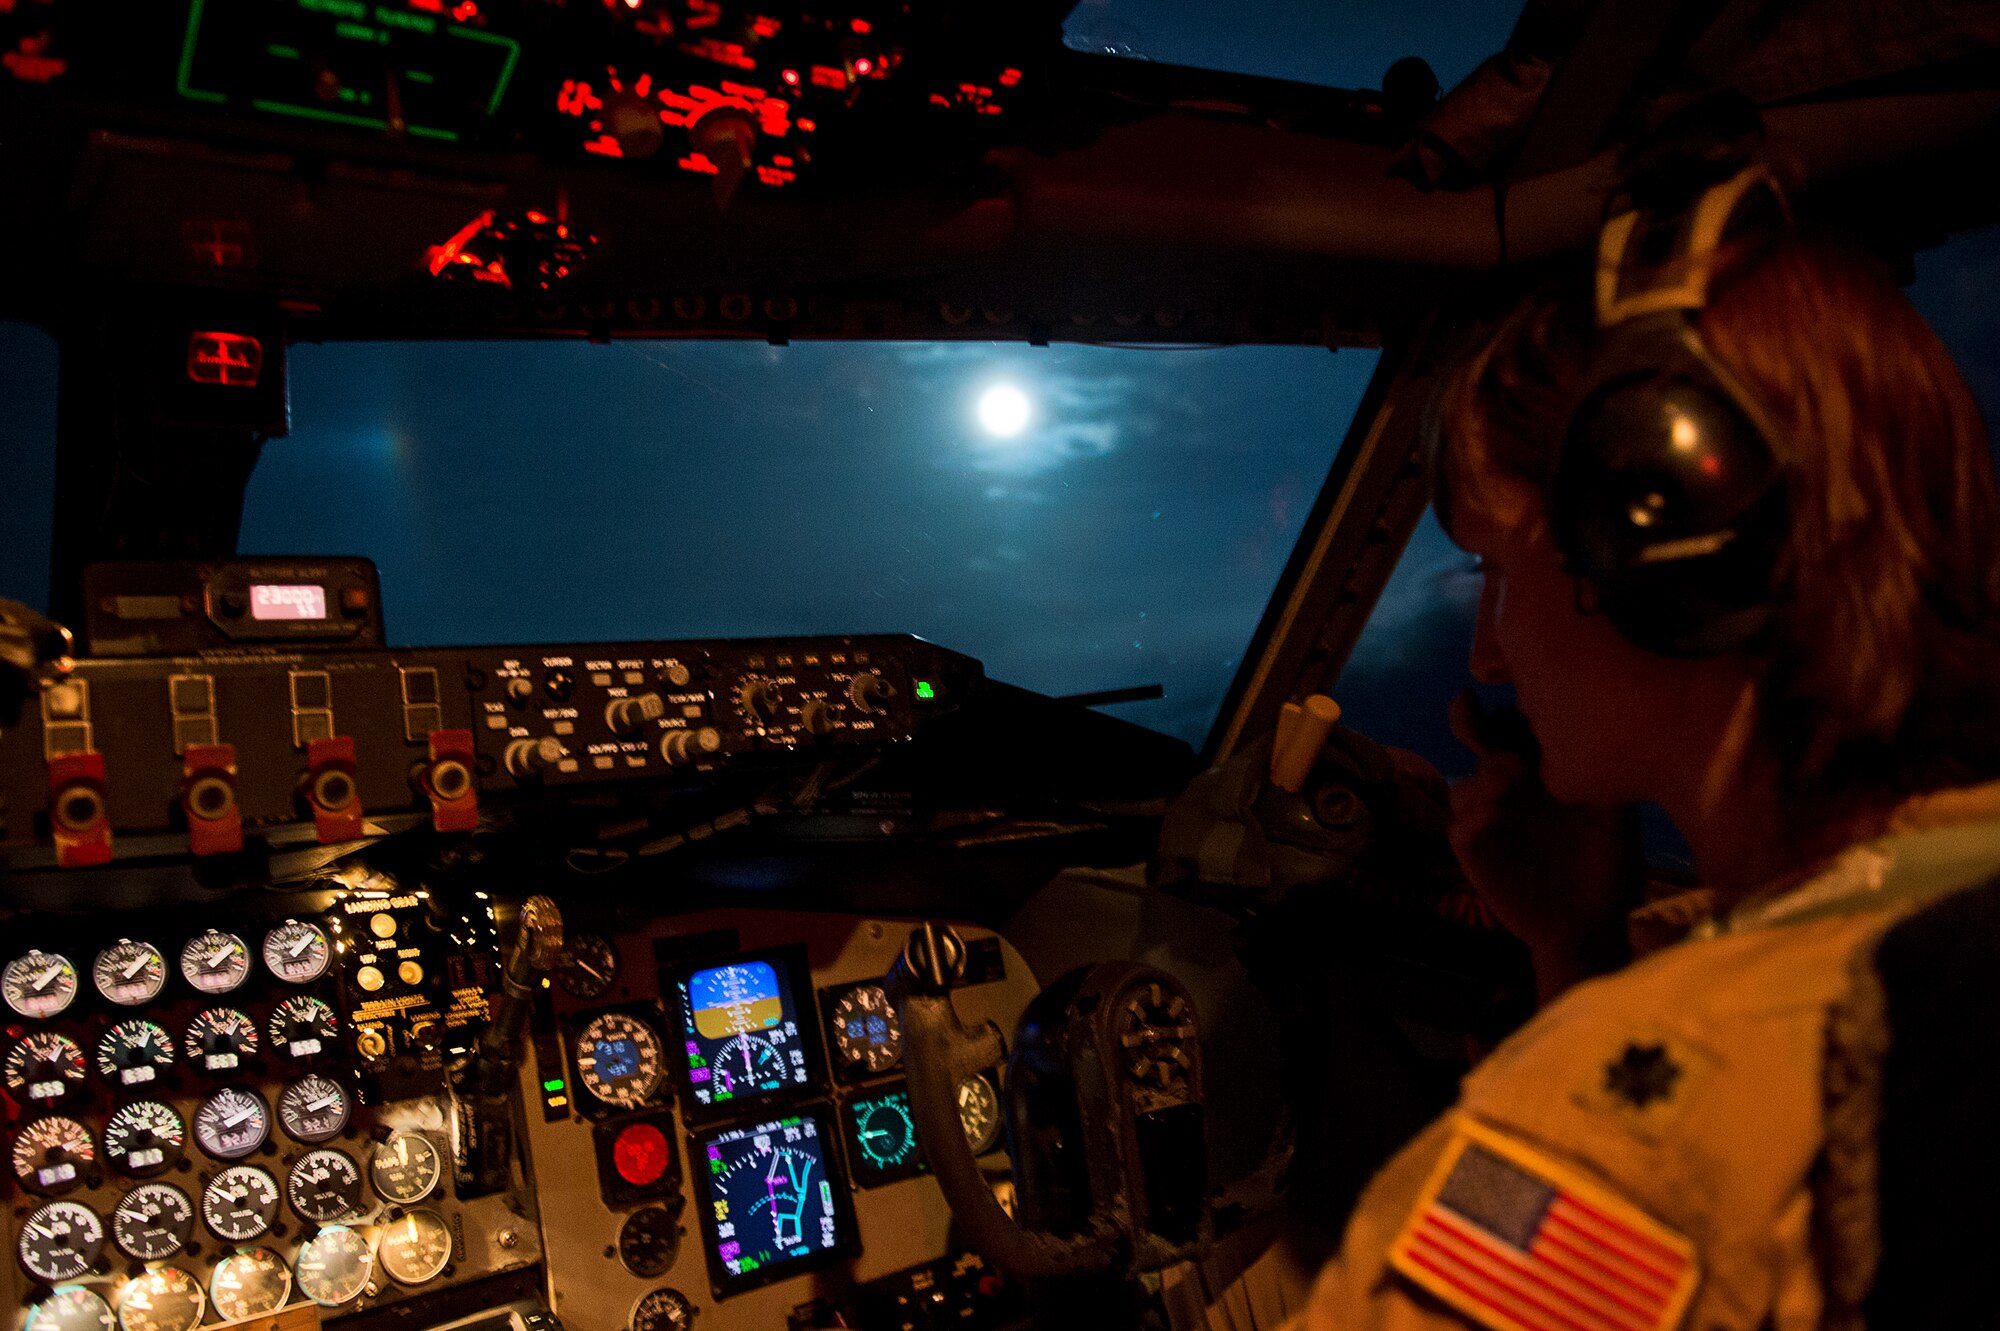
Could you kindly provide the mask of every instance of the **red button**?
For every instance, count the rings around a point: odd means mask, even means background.
[[[625,1127],[614,1140],[613,1151],[614,1165],[620,1177],[633,1186],[644,1187],[656,1183],[667,1171],[670,1161],[670,1150],[666,1137],[656,1126],[641,1123]]]

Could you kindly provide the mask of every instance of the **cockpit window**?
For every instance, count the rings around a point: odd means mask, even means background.
[[[1344,88],[1377,88],[1391,63],[1410,54],[1424,57],[1447,89],[1468,74],[1479,61],[1504,46],[1520,7],[1481,0],[1446,0],[1414,5],[1333,5],[1321,0],[1256,0],[1239,4],[1194,3],[1189,0],[1080,0],[1064,23],[1065,44],[1076,50]]]
[[[390,638],[412,644],[909,631],[982,659],[993,677],[1058,696],[1160,683],[1164,698],[1118,705],[1116,714],[1198,744],[1206,733],[1318,492],[1376,361],[1375,352],[1286,347],[1156,350],[971,344],[627,342],[613,343],[342,344],[293,348],[293,434],[267,445],[247,495],[240,547],[247,553],[364,554],[379,562]]]
[[[0,522],[0,596],[41,609],[47,609],[55,468],[57,399],[57,344],[44,330],[18,321],[0,321],[0,494],[5,500],[5,517]]]

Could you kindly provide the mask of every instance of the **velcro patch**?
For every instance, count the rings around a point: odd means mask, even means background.
[[[1671,1331],[1684,1315],[1699,1281],[1697,1256],[1688,1240],[1571,1168],[1483,1124],[1462,1118],[1388,1256],[1394,1270],[1490,1331]]]

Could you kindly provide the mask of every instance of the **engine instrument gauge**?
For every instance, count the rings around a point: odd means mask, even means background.
[[[844,1077],[870,1076],[888,1072],[900,1062],[902,1054],[902,1033],[896,1011],[879,984],[867,983],[850,986],[833,998],[828,1013],[838,1066]]]
[[[429,1138],[417,1132],[404,1130],[396,1132],[376,1147],[370,1162],[370,1175],[375,1191],[386,1201],[400,1205],[410,1205],[429,1196],[438,1183],[442,1172],[442,1157]]]
[[[222,1259],[215,1267],[210,1284],[210,1299],[220,1317],[230,1321],[237,1321],[270,1313],[284,1306],[290,1295],[291,1273],[277,1253],[268,1248],[259,1247],[240,1250]]]
[[[83,1053],[69,1037],[55,1032],[41,1031],[28,1034],[9,1053],[4,1066],[5,1087],[16,1097],[39,1106],[54,1106],[81,1092],[87,1071]]]
[[[172,1040],[164,1028],[149,1020],[131,1019],[112,1026],[98,1042],[96,1054],[98,1070],[104,1078],[126,1088],[153,1082],[174,1062],[175,1052]]]
[[[159,1174],[179,1163],[184,1154],[186,1131],[180,1115],[168,1104],[155,1100],[140,1100],[125,1105],[116,1111],[105,1126],[103,1140],[105,1159],[112,1168],[133,1177],[146,1177]]]
[[[37,949],[11,961],[0,972],[0,997],[18,1015],[34,1019],[44,1019],[55,1016],[68,1008],[78,992],[78,977],[74,965],[63,955]]]
[[[262,955],[267,968],[280,980],[293,984],[306,984],[318,979],[326,972],[330,959],[330,948],[326,933],[316,924],[305,920],[289,919],[270,930],[263,940]]]
[[[308,995],[293,995],[275,1007],[268,1024],[268,1031],[273,1049],[298,1059],[315,1057],[334,1048],[337,1028],[336,1017],[331,1007],[321,999]]]
[[[269,1134],[269,1115],[265,1103],[254,1091],[237,1087],[227,1087],[213,1093],[204,1100],[196,1112],[194,1126],[196,1138],[203,1151],[217,1159],[229,1160],[244,1157],[264,1144]]]
[[[95,987],[107,1001],[120,1006],[137,1006],[158,998],[166,982],[166,963],[163,954],[152,943],[140,940],[122,939],[98,953],[92,970]]]
[[[191,1234],[194,1218],[194,1205],[181,1189],[169,1183],[152,1182],[136,1186],[122,1198],[112,1213],[110,1222],[112,1238],[119,1250],[135,1261],[156,1261],[170,1258],[181,1252]]]
[[[183,976],[192,987],[205,994],[219,994],[232,991],[244,983],[250,971],[250,954],[243,940],[234,934],[211,929],[189,941],[180,952],[180,964]]]
[[[279,1199],[278,1186],[269,1172],[258,1166],[234,1165],[222,1171],[209,1182],[201,1197],[201,1213],[206,1226],[220,1238],[234,1242],[245,1242],[258,1238],[268,1231],[277,1214]]]
[[[246,1013],[233,1007],[219,1006],[203,1010],[190,1023],[184,1035],[183,1046],[189,1060],[212,1072],[235,1070],[257,1051],[260,1043],[256,1026]]]
[[[378,1254],[383,1267],[400,1285],[413,1286],[427,1282],[440,1274],[452,1257],[452,1237],[444,1221],[435,1211],[417,1208],[380,1228]]]
[[[373,1258],[368,1241],[355,1231],[344,1226],[335,1225],[324,1229],[303,1245],[297,1257],[295,1269],[299,1289],[312,1301],[326,1307],[335,1307],[353,1300],[366,1286],[373,1268]]]
[[[37,1208],[22,1225],[17,1254],[24,1269],[36,1278],[52,1283],[76,1279],[92,1269],[100,1258],[105,1236],[103,1223],[91,1208],[75,1201],[54,1201]]]
[[[990,1151],[998,1142],[1001,1129],[1001,1115],[997,1092],[985,1074],[974,1073],[960,1082],[956,1094],[960,1119],[969,1145],[975,1155]]]
[[[359,1167],[346,1153],[333,1149],[320,1149],[310,1152],[293,1164],[287,1179],[286,1194],[293,1210],[305,1219],[324,1224],[350,1219],[361,1211],[362,1189]]]
[[[611,941],[597,933],[576,933],[568,937],[555,973],[556,982],[572,997],[583,1000],[594,1000],[608,992],[615,982],[618,969],[617,954]]]
[[[649,1206],[636,1211],[626,1218],[619,1231],[617,1249],[620,1261],[632,1274],[644,1278],[652,1278],[664,1274],[672,1265],[678,1248],[678,1228],[671,1213],[660,1206]]]
[[[111,1309],[98,1294],[82,1286],[72,1285],[58,1288],[47,1298],[32,1307],[27,1318],[26,1331],[112,1331],[114,1321]]]
[[[685,1296],[670,1287],[651,1291],[641,1298],[634,1309],[631,1320],[631,1331],[689,1331],[692,1321],[692,1308]]]
[[[664,1077],[664,1060],[659,1038],[650,1026],[632,1015],[612,1011],[593,1018],[576,1038],[576,1055],[580,1082],[601,1103],[618,1108],[635,1108],[653,1097]]]
[[[187,1272],[177,1267],[163,1266],[148,1271],[127,1285],[118,1307],[118,1322],[123,1331],[191,1331],[200,1324],[206,1305],[206,1299],[198,1282]]]
[[[16,1177],[28,1190],[46,1195],[58,1194],[76,1187],[96,1158],[95,1144],[89,1131],[82,1123],[68,1117],[50,1116],[31,1122],[19,1132],[13,1144],[11,1160]]]
[[[348,1123],[351,1113],[350,1099],[344,1087],[330,1078],[316,1074],[309,1074],[290,1083],[281,1094],[278,1107],[280,1121],[286,1132],[297,1141],[308,1143],[324,1142],[339,1134]]]

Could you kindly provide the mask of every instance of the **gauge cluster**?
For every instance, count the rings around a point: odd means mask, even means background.
[[[382,1006],[392,987],[353,984],[357,953],[394,969],[409,951],[468,983],[449,1005],[471,1016],[483,969],[418,946],[392,894],[373,892],[356,914],[330,893],[272,903],[294,913],[167,920],[130,912],[104,937],[79,924],[15,926],[17,946],[0,967],[0,1076],[20,1115],[6,1136],[6,1159],[20,1198],[10,1212],[11,1269],[0,1278],[38,1331],[178,1331],[261,1315],[305,1300],[335,1314],[539,1260],[531,1194],[459,1197],[450,1157],[451,1117],[441,1095],[390,1096],[357,1047],[355,1013]],[[406,1022],[441,1006],[408,983],[393,990]]]

